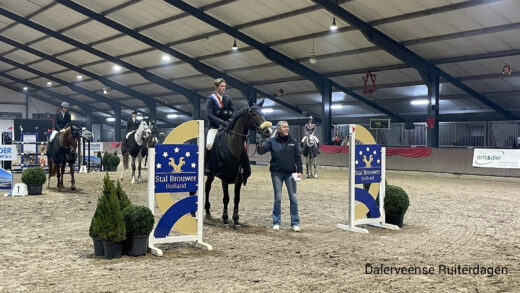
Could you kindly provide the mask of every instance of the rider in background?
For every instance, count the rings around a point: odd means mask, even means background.
[[[316,125],[313,122],[313,117],[309,115],[308,122],[304,125],[305,135],[309,135],[310,134],[314,135],[316,129]],[[319,140],[317,136],[314,136],[317,144],[317,150],[318,154],[320,154],[319,145]]]
[[[226,88],[226,84],[225,79],[219,78],[214,81],[215,91],[213,94],[208,97],[206,107],[206,112],[209,119],[209,130],[207,135],[206,146],[208,150],[211,150],[213,145],[214,140],[219,128],[222,127],[226,127],[229,120],[233,114],[236,110],[229,96],[224,94]]]

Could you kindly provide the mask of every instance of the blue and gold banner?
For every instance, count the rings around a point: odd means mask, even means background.
[[[366,145],[356,145],[355,152],[356,150],[355,159],[355,184],[372,183],[379,183],[381,180],[381,145],[377,144],[368,144]]]
[[[186,192],[197,192],[198,174],[198,146],[189,144],[159,144],[155,146],[155,193]]]
[[[13,182],[13,174],[1,168],[0,169],[0,189],[3,190],[12,190]]]

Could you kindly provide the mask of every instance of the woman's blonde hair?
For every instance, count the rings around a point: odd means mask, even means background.
[[[217,86],[221,83],[226,81],[222,78],[218,78],[214,80],[214,85]]]
[[[277,123],[275,135],[278,136],[279,136],[280,131],[281,133],[282,124],[284,124],[284,123],[288,125],[289,125],[287,121],[282,121],[284,120],[280,121]]]

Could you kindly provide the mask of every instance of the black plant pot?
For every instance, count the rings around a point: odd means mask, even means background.
[[[387,223],[396,225],[400,227],[401,228],[403,227],[404,215],[405,214],[386,214],[385,217],[385,222]]]
[[[146,255],[148,246],[148,235],[144,235],[146,236],[132,236],[131,238],[127,239],[127,246],[128,244],[126,251],[127,255],[132,256],[141,256]]]
[[[122,255],[122,242],[116,242],[103,240],[104,252],[105,258],[107,259],[120,258]]]
[[[105,255],[103,241],[102,239],[94,238],[93,237],[94,250],[95,256],[103,256]]]
[[[42,185],[28,185],[28,195],[41,195],[42,193]]]

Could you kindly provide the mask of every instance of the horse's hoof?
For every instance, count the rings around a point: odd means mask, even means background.
[[[208,219],[212,219],[211,213],[209,212],[207,212],[205,216],[207,220]]]
[[[224,219],[223,218],[223,223],[224,225],[228,225],[229,223],[229,221]]]
[[[133,178],[131,181],[131,184],[134,184],[135,182],[135,180]]]
[[[75,186],[71,186],[71,190],[75,191],[76,189],[76,187]]]

